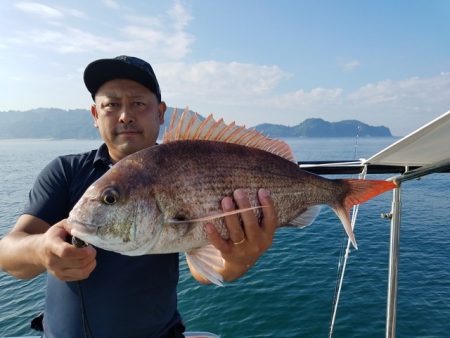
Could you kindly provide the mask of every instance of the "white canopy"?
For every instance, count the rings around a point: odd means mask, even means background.
[[[365,164],[380,165],[411,166],[423,166],[450,159],[450,110],[439,117],[396,142],[374,155],[364,162]]]

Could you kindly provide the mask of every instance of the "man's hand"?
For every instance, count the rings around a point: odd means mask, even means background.
[[[12,231],[0,240],[0,268],[18,278],[27,279],[32,278],[47,270],[58,278],[65,281],[70,281],[79,280],[87,278],[94,269],[96,265],[96,250],[91,246],[83,248],[77,248],[65,241],[68,235],[66,228],[66,219],[52,226],[37,217],[29,215],[21,215],[18,220]]]
[[[253,266],[259,258],[272,244],[274,233],[278,225],[277,217],[273,202],[268,192],[261,188],[258,192],[258,199],[262,207],[263,217],[260,223],[252,210],[244,212],[239,215],[236,214],[225,217],[226,224],[230,235],[230,239],[224,240],[212,224],[208,224],[206,228],[210,242],[220,251],[225,262],[223,270],[218,272],[223,276],[224,280],[229,281],[235,280],[241,276]],[[234,191],[234,199],[239,209],[248,208],[251,206],[247,195],[241,190]],[[222,200],[222,207],[224,212],[231,211],[236,209],[232,199],[227,197]]]
[[[65,281],[73,281],[86,279],[94,269],[96,265],[96,250],[91,246],[81,248],[77,248],[71,244],[66,242],[66,239],[69,235],[65,228],[66,220],[63,220],[52,226],[43,236],[43,244],[40,252],[42,264],[45,266],[46,270],[54,275],[59,279]]]

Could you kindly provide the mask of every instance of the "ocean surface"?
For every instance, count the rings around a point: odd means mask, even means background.
[[[223,287],[199,285],[189,274],[182,258],[179,291],[179,308],[189,331],[204,330],[214,332],[224,338],[241,337],[328,337],[337,280],[338,266],[347,240],[340,222],[330,209],[325,208],[314,224],[304,229],[281,229],[277,231],[273,246],[244,277]],[[450,337],[450,174],[434,174],[422,179],[404,183],[402,189],[402,223],[401,227],[397,324],[397,337]],[[385,328],[388,269],[388,255],[390,222],[379,217],[381,213],[390,211],[392,195],[387,193],[364,204],[360,209],[355,231],[360,250],[351,250],[337,314],[333,337],[384,337]],[[30,188],[39,171],[54,157],[61,154],[76,153],[96,148],[100,141],[60,140],[0,140],[0,235],[7,233],[20,214]],[[45,287],[43,275],[30,280],[18,280],[0,271],[0,337],[36,334],[29,327],[30,320],[42,310]],[[393,142],[394,138],[330,139],[291,138],[285,140],[291,145],[298,160],[334,160],[366,158]],[[374,176],[381,179],[389,176]]]

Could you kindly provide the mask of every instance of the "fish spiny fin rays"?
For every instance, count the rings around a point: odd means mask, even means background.
[[[190,114],[186,108],[180,116],[176,110],[174,110],[169,127],[165,130],[163,143],[168,143],[183,140],[205,140],[232,143],[263,150],[275,154],[291,161],[295,162],[295,158],[288,144],[283,141],[272,139],[253,129],[249,130],[242,126],[236,126],[234,122],[227,124],[221,118],[217,121],[210,115],[202,121],[199,114]]]
[[[394,182],[379,180],[345,179],[344,181],[348,186],[348,190],[343,202],[342,205],[332,206],[334,211],[341,221],[347,234],[352,243],[356,250],[357,248],[356,240],[351,226],[350,215],[350,209],[354,206],[362,203],[374,197],[397,187],[397,186]]]
[[[300,214],[293,220],[289,222],[289,225],[300,228],[303,228],[308,226],[313,223],[319,214],[322,208],[320,205],[316,205],[308,208],[303,212]]]
[[[223,286],[223,279],[221,275],[215,269],[224,269],[224,260],[219,250],[212,245],[208,245],[201,248],[195,249],[191,251],[186,253],[186,257],[188,264],[192,267],[203,277],[213,283],[219,286]]]

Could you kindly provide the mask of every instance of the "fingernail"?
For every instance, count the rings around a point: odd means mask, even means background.
[[[237,199],[241,199],[245,198],[245,192],[241,189],[237,189],[236,191],[235,189],[234,196]]]
[[[222,202],[222,207],[227,210],[232,210],[234,207],[232,199],[229,197],[225,197]]]
[[[261,188],[259,191],[260,197],[266,198],[269,197],[270,194],[268,190]]]

